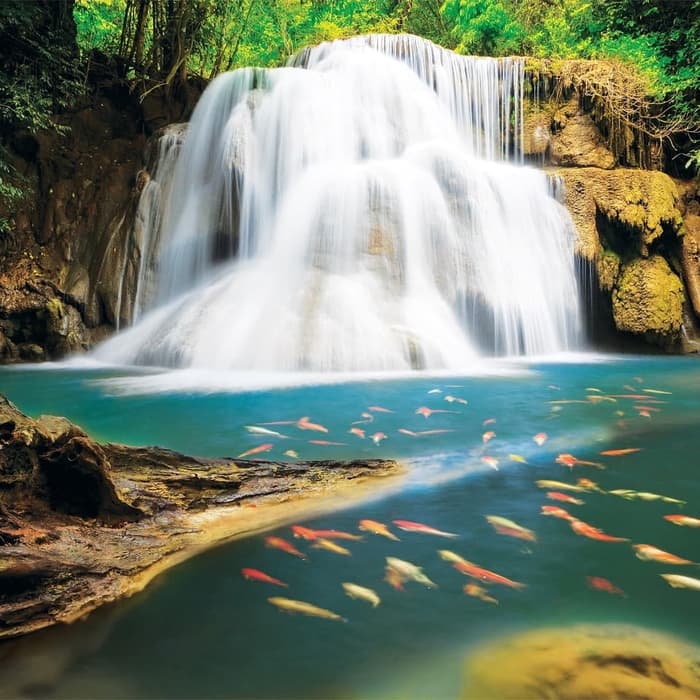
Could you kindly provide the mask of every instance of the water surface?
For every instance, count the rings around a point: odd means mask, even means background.
[[[670,566],[637,560],[631,543],[645,543],[693,560],[700,560],[700,530],[673,526],[662,515],[679,512],[700,518],[700,494],[696,456],[700,448],[700,366],[690,358],[599,358],[593,361],[496,365],[484,376],[420,376],[236,391],[233,379],[224,390],[201,390],[155,391],[161,375],[104,369],[16,368],[0,370],[0,390],[28,414],[56,413],[68,416],[97,438],[134,444],[156,444],[199,455],[234,456],[268,441],[275,446],[263,456],[280,459],[292,448],[303,458],[396,457],[408,461],[412,472],[404,489],[302,524],[357,532],[358,519],[371,518],[388,524],[402,540],[395,542],[371,535],[349,545],[352,557],[311,549],[308,542],[292,540],[310,556],[308,562],[265,547],[260,535],[216,548],[162,575],[146,592],[93,614],[88,621],[27,638],[0,671],[0,695],[109,698],[258,697],[262,698],[395,697],[456,697],[462,684],[463,658],[469,647],[513,630],[554,623],[615,621],[644,624],[700,643],[697,592],[670,588],[659,573],[699,576],[697,567]],[[489,586],[498,606],[464,595],[462,585],[471,581],[438,557],[437,550],[446,548],[527,586],[523,590]],[[631,489],[688,501],[685,507],[659,500],[630,500],[604,493],[572,493],[586,502],[581,506],[551,501],[534,482],[542,478],[574,483],[579,478],[593,479],[603,490]],[[398,557],[418,564],[439,587],[431,590],[410,582],[401,593],[383,581],[386,556]],[[265,600],[272,595],[286,595],[336,611],[348,619],[347,624],[280,613]],[[565,521],[540,515],[542,504],[558,505],[607,533],[631,539],[629,543],[601,542],[576,535]],[[303,417],[328,427],[328,434],[300,430],[294,425],[267,426],[288,435],[288,439],[262,438],[248,433],[244,426]],[[496,534],[483,516],[500,514],[537,533],[535,543]],[[378,609],[346,597],[340,585],[346,580],[375,589],[383,600]],[[419,521],[459,535],[454,539],[402,532],[390,523],[396,519]],[[254,566],[289,583],[288,590],[243,580],[240,569]],[[357,424],[369,434],[384,433],[378,444],[346,432],[366,411],[375,415],[371,423]],[[590,589],[587,576],[605,577],[625,592],[625,597]],[[606,469],[578,466],[570,469],[554,461],[562,453],[603,464]],[[640,452],[618,457],[600,456],[602,450],[640,447]],[[415,412],[420,406],[453,411],[424,417]],[[399,430],[453,430],[415,437]],[[498,459],[497,471],[480,461],[483,455]],[[531,438],[542,431],[549,439],[539,448]],[[318,438],[346,444],[331,446],[309,444]],[[491,429],[496,435],[484,445],[482,434]],[[271,533],[292,539],[288,527]],[[394,413],[367,411],[371,405],[389,409]],[[469,402],[446,401],[448,395]],[[528,464],[511,460],[519,454]]]

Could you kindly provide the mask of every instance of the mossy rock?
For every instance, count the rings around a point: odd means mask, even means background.
[[[684,222],[679,207],[679,195],[676,185],[670,177],[661,172],[626,169],[605,170],[588,168],[556,168],[552,172],[563,179],[565,193],[564,202],[572,215],[578,234],[578,253],[590,260],[595,259],[601,244],[597,221],[598,217],[602,215],[624,240],[625,248],[645,257],[648,253],[650,245],[666,231],[680,235]]]
[[[626,264],[622,268],[612,295],[612,305],[613,315],[617,328],[621,331],[649,335],[650,339],[664,344],[677,339],[681,331],[684,295],[682,282],[663,257],[656,255],[647,259],[637,258]]]
[[[605,291],[611,291],[614,287],[620,271],[621,265],[621,259],[619,255],[613,251],[607,250],[602,250],[597,259],[596,266],[600,288]]]
[[[46,305],[46,309],[52,319],[57,322],[63,318],[65,312],[63,302],[57,297],[52,297],[47,301]]]
[[[461,696],[466,700],[539,700],[547,699],[568,700],[617,700],[624,698],[639,700],[696,700],[700,695],[700,648],[670,636],[639,627],[610,625],[588,625],[532,630],[493,642],[477,650],[467,660],[467,680]]]

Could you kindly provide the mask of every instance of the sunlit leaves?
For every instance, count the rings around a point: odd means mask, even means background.
[[[470,53],[492,55],[502,55],[519,52],[525,39],[525,30],[510,10],[506,3],[499,0],[446,0],[442,9],[443,15],[454,28],[453,31],[458,40],[457,50],[463,53]]]
[[[106,52],[116,49],[119,38],[126,6],[124,0],[76,0],[74,11],[74,17],[76,24],[78,40],[81,49],[86,50],[97,48]]]

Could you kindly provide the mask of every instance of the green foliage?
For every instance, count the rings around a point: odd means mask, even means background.
[[[0,74],[0,132],[10,129],[25,128],[31,131],[52,127],[51,112],[67,106],[81,89],[74,52],[74,28],[71,17],[67,22],[61,12],[70,3],[57,1],[46,5],[18,0],[4,0],[0,5],[0,60],[2,67]]]
[[[501,55],[519,52],[525,39],[525,30],[504,0],[446,0],[442,9],[444,17],[454,28],[454,33],[458,40],[456,50],[462,53],[471,53],[491,55]]]
[[[186,38],[186,64],[189,71],[210,78],[220,72],[242,66],[282,66],[291,55],[308,45],[373,32],[412,31],[443,44],[451,44],[449,27],[440,12],[440,0],[205,0],[76,0],[75,15],[79,47],[86,56],[93,48],[128,60],[132,77],[155,77],[164,67],[159,64],[158,47],[165,43],[164,26],[170,17],[177,21],[185,13],[191,24]],[[139,24],[136,18],[143,5],[143,37],[135,39]],[[135,42],[141,42],[143,58],[136,57]]]
[[[5,213],[15,210],[18,203],[24,198],[26,183],[16,170],[10,163],[8,156],[4,148],[0,147],[0,234],[7,234],[11,228],[11,216]]]
[[[687,132],[700,136],[700,0],[504,0],[445,0],[440,12],[454,35],[458,52],[498,55],[518,54],[559,59],[616,59],[626,65],[631,79],[630,98],[626,107],[623,84],[607,85],[617,94],[612,98],[603,84],[599,85],[602,101],[615,102],[635,120],[635,128],[647,129],[638,119],[656,120],[647,133],[670,137]],[[700,157],[697,151],[687,160],[691,167],[700,165]]]
[[[245,65],[280,66],[304,46],[369,32],[412,32],[464,53],[499,55],[517,54],[552,58],[617,58],[631,66],[643,77],[646,94],[673,106],[669,116],[687,129],[700,123],[700,0],[441,0],[43,0],[1,0],[0,5],[0,56],[4,70],[0,71],[0,132],[25,128],[32,131],[52,127],[51,113],[68,105],[82,87],[77,77],[78,47],[84,60],[96,49],[112,58],[124,79],[141,91],[183,80],[189,72],[211,78],[221,72]]]
[[[52,118],[53,113],[68,106],[83,88],[78,76],[75,46],[75,29],[72,16],[72,0],[54,0],[44,3],[19,0],[4,0],[0,5],[0,119],[0,233],[7,233],[11,227],[12,215],[29,186],[16,170],[3,143],[9,135],[23,130],[32,133],[46,129],[58,129]]]
[[[88,52],[94,48],[106,53],[112,53],[117,51],[126,5],[125,0],[76,0],[74,15],[76,25],[78,45],[82,52]]]

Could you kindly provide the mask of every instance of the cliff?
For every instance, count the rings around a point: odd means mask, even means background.
[[[135,282],[134,267],[138,265],[131,241],[136,208],[144,179],[140,174],[148,156],[148,137],[163,125],[188,118],[204,86],[194,81],[174,95],[157,88],[142,101],[122,84],[104,76],[93,76],[93,96],[85,99],[74,110],[57,116],[58,131],[34,133],[14,133],[5,144],[13,165],[24,180],[25,199],[13,212],[1,212],[11,223],[8,231],[0,234],[0,362],[41,361],[88,349],[128,320]]]
[[[698,249],[700,198],[697,182],[674,179],[675,160],[662,124],[652,127],[654,117],[634,112],[629,105],[640,105],[637,85],[626,96],[620,84],[626,78],[606,63],[589,61],[531,62],[528,69],[528,90],[524,121],[524,151],[528,162],[545,168],[560,185],[561,199],[572,215],[578,234],[577,250],[589,274],[582,287],[590,312],[589,323],[594,342],[616,348],[630,347],[638,350],[655,346],[669,352],[696,352],[700,304],[700,269]]]

